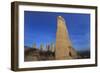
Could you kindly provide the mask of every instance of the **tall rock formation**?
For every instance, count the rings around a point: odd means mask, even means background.
[[[78,58],[78,54],[77,53],[73,47],[69,38],[68,31],[64,18],[62,16],[58,16],[57,19],[57,26],[56,39],[56,45],[55,54],[55,58],[58,60],[71,59]]]

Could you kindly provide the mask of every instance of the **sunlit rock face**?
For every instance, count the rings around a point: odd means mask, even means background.
[[[56,39],[56,45],[55,54],[55,58],[58,60],[70,59],[74,59],[78,57],[78,56],[74,48],[73,47],[69,38],[68,31],[65,20],[64,19],[62,16],[58,16],[57,19],[57,26]]]

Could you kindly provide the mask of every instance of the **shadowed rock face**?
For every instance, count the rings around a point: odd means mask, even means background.
[[[62,16],[58,16],[57,19],[57,26],[56,39],[56,45],[55,58],[58,60],[62,59],[61,60],[65,59],[69,59],[78,58],[78,56],[75,50],[72,45],[68,35],[68,32],[66,24],[64,18]]]

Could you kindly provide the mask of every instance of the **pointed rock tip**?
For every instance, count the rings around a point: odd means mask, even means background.
[[[62,16],[58,16],[58,18],[62,18]]]
[[[65,19],[61,16],[56,17],[59,19]]]
[[[62,16],[58,16],[57,18],[63,21],[64,21],[64,18]]]

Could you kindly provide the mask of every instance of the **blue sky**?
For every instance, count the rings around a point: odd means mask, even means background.
[[[72,13],[60,13],[56,12],[58,13],[54,12],[39,12],[29,11],[25,11],[24,14],[24,45],[27,46],[32,47],[33,43],[37,43],[36,44],[38,48],[42,42],[43,43],[45,47],[46,44],[55,43],[56,38],[57,22],[57,16],[62,16],[65,20],[67,25],[66,25],[68,29],[70,39],[74,48],[77,50],[89,50],[90,46],[90,14],[86,14]]]

